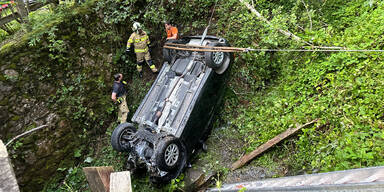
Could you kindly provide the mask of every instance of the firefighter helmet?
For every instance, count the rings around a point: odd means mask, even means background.
[[[134,22],[133,27],[132,25],[132,30],[136,32],[140,29],[141,29],[141,24],[138,22]]]

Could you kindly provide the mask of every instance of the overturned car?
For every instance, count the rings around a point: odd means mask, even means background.
[[[182,172],[191,156],[202,144],[209,133],[214,114],[218,109],[223,96],[225,82],[229,72],[230,65],[233,61],[233,54],[225,52],[205,52],[176,50],[163,48],[163,54],[165,62],[156,80],[131,119],[132,123],[123,123],[116,127],[112,134],[111,141],[112,147],[117,151],[129,153],[128,162],[128,169],[133,169],[145,166],[151,175],[151,181],[157,183],[167,182],[176,177]],[[230,45],[225,39],[212,36],[192,36],[170,42],[174,44],[198,46],[219,47],[226,47]]]

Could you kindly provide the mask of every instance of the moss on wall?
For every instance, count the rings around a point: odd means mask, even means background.
[[[82,161],[80,157],[74,156],[74,151],[79,149],[83,150],[84,145],[97,134],[101,133],[113,121],[114,117],[111,112],[115,107],[108,98],[111,83],[110,74],[113,68],[110,64],[111,49],[104,49],[109,46],[91,38],[93,33],[98,33],[94,27],[98,25],[99,19],[90,7],[80,7],[63,15],[59,18],[50,21],[40,29],[27,33],[24,37],[2,46],[0,50],[0,80],[5,86],[12,87],[12,91],[5,93],[0,103],[8,112],[10,116],[6,123],[2,124],[0,136],[6,141],[32,127],[44,124],[50,124],[49,128],[39,131],[16,142],[11,147],[17,176],[23,191],[40,191],[49,180],[56,180],[64,175],[56,173],[58,168],[65,169],[72,166],[78,161]],[[17,81],[10,81],[4,75],[5,69],[12,69],[18,71],[20,75]],[[28,45],[30,41],[36,37],[40,39],[34,46]],[[78,35],[77,28],[84,28],[86,34]],[[92,4],[87,4],[83,6],[92,6]]]

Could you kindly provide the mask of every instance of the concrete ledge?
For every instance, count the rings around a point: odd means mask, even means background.
[[[7,151],[5,146],[1,139],[0,142],[0,192],[20,192],[17,182],[10,159],[9,159]]]

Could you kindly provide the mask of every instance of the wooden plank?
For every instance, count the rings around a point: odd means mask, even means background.
[[[291,135],[295,133],[301,129],[318,121],[318,119],[316,119],[303,125],[297,127],[293,129],[289,128],[289,129],[273,138],[267,142],[260,146],[256,149],[250,153],[245,155],[239,159],[239,160],[232,164],[231,171],[232,169],[232,171],[241,167],[259,155],[265,151]]]
[[[0,26],[2,26],[16,19],[21,18],[19,14],[17,13],[14,14],[16,15],[12,14],[8,15],[4,17],[0,18]]]
[[[21,15],[22,22],[26,23],[27,21],[28,14],[28,10],[26,8],[26,4],[25,6],[24,0],[15,0],[16,2],[16,6],[18,11],[17,11],[19,15]]]
[[[20,12],[13,12],[13,8],[12,10],[12,14],[0,18],[0,26],[2,26],[14,20],[21,19],[22,19],[20,14],[18,13]],[[47,3],[33,3],[29,5],[30,7],[30,11],[34,11],[48,4],[53,3],[57,4],[57,0],[49,0],[45,2]],[[19,9],[17,10],[20,10],[20,7],[18,7]],[[23,10],[26,11],[26,10],[27,9]]]
[[[192,51],[203,52],[244,52],[240,50],[230,50],[226,49],[228,50],[212,49],[206,49],[190,48],[183,48],[179,47],[167,46],[162,47],[164,48],[178,50]]]
[[[229,50],[238,50],[243,51],[247,48],[228,47],[212,47],[208,46],[192,45],[182,44],[170,43],[166,43],[165,46],[181,47],[196,48],[205,48],[212,49]]]
[[[17,182],[16,177],[14,173],[12,165],[7,152],[6,148],[3,143],[1,139],[0,141],[0,192],[19,192],[19,188]]]
[[[84,167],[83,170],[85,174],[90,188],[92,192],[109,192],[110,179],[110,175],[113,171],[113,167],[109,166],[105,166],[107,167]]]
[[[110,187],[110,192],[132,192],[131,183],[130,171],[125,171],[123,172],[115,172],[111,174]]]

